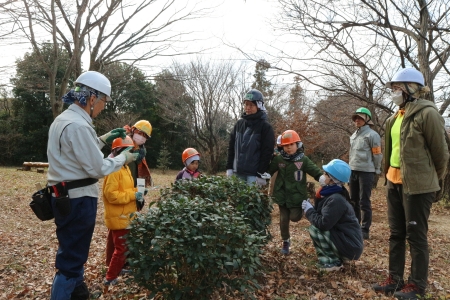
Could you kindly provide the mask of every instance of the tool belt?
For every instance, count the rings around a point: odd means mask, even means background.
[[[90,178],[78,180],[67,182],[61,182],[55,185],[51,186],[47,186],[43,189],[36,192],[32,195],[32,199],[30,206],[33,211],[38,218],[43,221],[50,220],[54,218],[54,212],[52,208],[51,201],[52,192],[54,193],[56,201],[55,205],[57,212],[60,216],[64,217],[70,214],[71,208],[70,199],[68,195],[68,190],[86,186],[91,185],[99,181],[98,179]]]

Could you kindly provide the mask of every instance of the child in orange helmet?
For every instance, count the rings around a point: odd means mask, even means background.
[[[131,219],[131,215],[142,208],[144,201],[143,194],[137,191],[132,175],[128,166],[124,165],[121,169],[105,177],[103,184],[103,200],[105,209],[104,214],[105,223],[108,229],[108,233],[106,251],[106,262],[108,269],[104,283],[106,285],[113,285],[117,283],[117,278],[125,265],[127,248],[123,236],[129,232],[127,228]],[[118,155],[125,149],[129,147],[134,147],[134,143],[128,135],[125,139],[119,138],[115,139],[112,144],[112,152],[109,157],[114,157]]]
[[[201,174],[198,169],[199,164],[200,156],[199,152],[196,149],[192,148],[188,148],[183,151],[182,156],[182,160],[185,167],[178,173],[176,177],[176,181],[184,179],[191,180],[191,179],[195,179],[201,176]]]
[[[290,235],[289,226],[290,222],[298,222],[303,216],[302,201],[308,198],[307,189],[307,173],[318,181],[323,171],[315,165],[308,157],[304,155],[304,148],[299,136],[294,130],[287,130],[282,134],[280,146],[284,148],[280,151],[280,155],[275,156],[269,166],[268,172],[272,175],[278,171],[273,190],[273,196],[274,202],[278,204],[280,212],[280,229],[283,242],[281,253],[288,256],[290,250]]]

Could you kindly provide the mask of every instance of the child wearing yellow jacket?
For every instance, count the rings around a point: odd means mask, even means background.
[[[120,170],[109,175],[104,178],[103,187],[104,217],[108,232],[106,251],[106,264],[109,266],[104,283],[106,285],[113,285],[117,283],[117,278],[121,272],[126,260],[126,256],[127,248],[123,236],[129,232],[127,228],[131,219],[131,215],[138,210],[139,203],[143,203],[143,195],[134,186],[134,181],[128,166],[124,165]],[[134,147],[132,139],[128,136],[124,139],[118,138],[113,141],[111,156],[116,156],[128,147]]]

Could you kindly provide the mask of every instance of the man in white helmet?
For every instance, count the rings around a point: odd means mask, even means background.
[[[120,136],[125,137],[125,130],[121,128],[116,129],[98,138],[91,121],[105,108],[106,102],[111,101],[110,95],[111,89],[110,81],[103,75],[94,71],[89,71],[80,75],[75,82],[75,88],[70,90],[63,98],[63,102],[71,105],[55,119],[50,127],[47,153],[49,165],[48,174],[48,182],[52,190],[52,206],[55,218],[56,232],[59,244],[55,262],[57,272],[54,278],[51,293],[51,300],[82,300],[89,299],[89,292],[84,281],[84,271],[83,267],[87,259],[95,224],[99,191],[97,184],[98,179],[117,171],[124,165],[136,160],[138,154],[131,153],[127,149],[114,158],[105,158],[100,150],[105,144]]]
[[[385,86],[393,90],[391,99],[399,108],[398,112],[387,120],[385,129],[384,170],[387,181],[387,198],[389,227],[390,231],[389,244],[389,275],[385,281],[372,287],[375,291],[393,295],[398,299],[423,299],[427,285],[429,261],[429,254],[427,237],[428,229],[428,220],[432,204],[436,201],[435,192],[440,189],[439,180],[445,176],[449,157],[448,149],[445,137],[444,121],[433,102],[423,99],[424,95],[431,90],[425,85],[422,73],[413,68],[406,68],[398,71],[391,80]],[[404,280],[406,241],[408,241],[411,260],[411,273],[405,285]]]

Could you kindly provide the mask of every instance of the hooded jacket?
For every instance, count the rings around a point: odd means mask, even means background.
[[[316,198],[314,209],[309,209],[305,214],[310,223],[322,231],[329,231],[332,242],[336,247],[342,256],[351,260],[355,260],[359,259],[363,251],[364,246],[363,242],[361,229],[352,207],[345,197],[339,193],[335,193],[323,198]]]
[[[435,105],[431,101],[420,99],[410,102],[406,102],[405,111],[400,129],[401,134],[400,149],[400,169],[403,185],[403,190],[405,194],[420,194],[434,192],[440,190],[439,184],[439,180],[445,176],[449,158],[449,154],[447,144],[445,140],[445,123],[443,117],[439,114]],[[395,121],[395,115],[389,118],[386,122],[385,135],[385,144],[384,155],[385,159],[384,172],[387,173],[390,165],[390,158],[392,149],[391,136],[391,129]]]
[[[257,176],[257,173],[263,173],[267,171],[270,161],[273,155],[273,148],[275,143],[275,139],[273,129],[267,120],[267,114],[261,110],[256,113],[249,115],[244,114],[239,121],[235,125],[230,135],[230,139],[228,149],[228,157],[226,167],[228,169],[233,169],[236,174],[248,176]]]
[[[108,229],[113,230],[126,229],[131,219],[131,214],[136,212],[137,210],[135,193],[137,192],[137,188],[135,188],[133,178],[129,169],[127,166],[123,166],[120,170],[105,177],[103,184],[103,200],[105,209],[104,212],[105,224]]]

